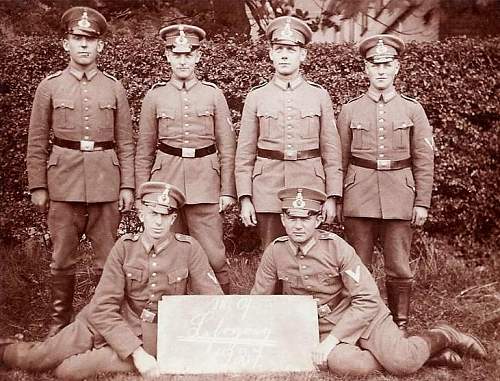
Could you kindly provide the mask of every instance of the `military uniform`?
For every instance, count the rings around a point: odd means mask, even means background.
[[[102,271],[106,258],[116,239],[116,234],[120,219],[118,204],[120,190],[129,188],[132,192],[134,188],[134,147],[130,114],[125,89],[117,79],[91,66],[84,70],[71,65],[67,68],[49,76],[42,81],[36,91],[30,120],[27,155],[27,162],[29,189],[33,192],[40,189],[47,189],[50,201],[48,223],[54,247],[51,269],[53,275],[54,319],[64,325],[70,320],[77,248],[81,237],[84,233],[92,243],[96,257],[94,265],[98,273]],[[71,34],[96,37],[105,31],[105,19],[91,8],[76,7],[69,10],[63,15],[62,22]],[[52,132],[54,136],[51,147],[49,138]],[[84,25],[88,24],[88,28],[79,27],[78,22]]]
[[[41,343],[20,343],[7,346],[2,361],[9,367],[38,371],[56,368],[55,373],[57,377],[64,379],[80,379],[91,377],[99,372],[130,371],[135,369],[130,355],[141,345],[152,354],[156,355],[156,315],[158,308],[158,301],[167,295],[186,295],[188,281],[192,292],[199,294],[223,294],[203,250],[194,238],[180,234],[170,234],[163,239],[155,242],[148,238],[147,233],[140,235],[127,234],[117,241],[107,260],[101,280],[91,301],[77,316],[75,320],[56,335]],[[180,200],[181,192],[170,186],[169,203]],[[145,197],[158,187],[158,183],[146,183],[143,188]],[[154,203],[153,208],[160,213],[159,206]]]
[[[399,375],[413,373],[423,365],[430,357],[443,350],[444,343],[439,346],[434,343],[435,332],[431,330],[418,336],[406,337],[392,320],[388,309],[381,298],[375,281],[352,247],[335,234],[317,230],[312,237],[300,245],[287,236],[279,237],[272,242],[265,251],[258,269],[251,295],[272,294],[278,281],[283,282],[283,295],[311,295],[317,300],[320,341],[332,335],[340,341],[328,355],[328,367],[336,373],[362,375],[378,370],[384,369],[393,374]],[[303,212],[310,210],[319,212],[320,202],[327,197],[312,198],[317,193],[305,188],[289,188],[280,192],[284,214],[306,219],[309,214]],[[297,193],[296,202],[289,202],[290,193]]]
[[[186,204],[182,209],[175,227],[175,231],[186,231],[200,242],[209,257],[210,262],[221,284],[225,286],[229,282],[222,228],[222,217],[219,212],[219,197],[224,196],[236,197],[234,178],[234,158],[236,146],[235,136],[231,121],[231,115],[223,93],[218,87],[211,83],[192,78],[183,81],[173,78],[166,82],[158,83],[147,93],[143,101],[140,120],[140,129],[136,155],[136,187],[148,180],[168,182],[180,188],[186,194]],[[164,37],[167,41],[167,45],[176,43],[171,37],[172,32],[178,37],[179,26],[167,28]],[[185,38],[192,38],[194,43],[199,41],[194,32],[190,33],[191,27],[186,26],[183,30],[187,33]],[[177,45],[171,49],[179,49]]]
[[[422,106],[414,99],[398,94],[392,85],[381,91],[371,87],[368,92],[344,105],[337,121],[341,140],[344,172],[344,189],[343,208],[346,236],[366,265],[370,268],[375,241],[380,237],[384,255],[389,307],[402,327],[407,325],[410,293],[413,275],[409,265],[409,260],[412,231],[410,224],[414,206],[429,208],[433,181],[433,143],[432,130]],[[386,62],[394,60],[396,54],[404,48],[403,42],[394,37],[382,35],[371,37],[359,46],[367,60]]]
[[[342,186],[340,140],[335,124],[333,108],[328,92],[319,85],[305,80],[300,76],[287,82],[276,76],[268,83],[254,88],[247,96],[243,110],[236,154],[236,186],[239,199],[250,196],[257,215],[257,225],[263,248],[276,237],[285,233],[279,220],[280,202],[277,196],[278,190],[284,187],[302,186],[326,192],[328,196],[342,196]],[[269,26],[268,34],[274,43],[299,43],[281,39],[275,40],[274,35],[282,36],[284,18],[275,19],[275,23]],[[288,25],[289,33],[294,32],[292,39],[300,39],[300,34],[305,44],[309,38],[301,28],[306,28],[292,17],[293,24]]]

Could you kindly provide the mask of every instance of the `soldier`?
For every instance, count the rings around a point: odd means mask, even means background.
[[[0,341],[0,362],[10,367],[33,371],[42,371],[55,368],[55,375],[62,379],[82,379],[94,376],[101,372],[127,372],[136,369],[144,376],[159,376],[159,369],[156,359],[156,343],[158,302],[165,295],[186,295],[188,281],[192,292],[202,294],[223,294],[203,250],[194,238],[180,234],[173,234],[170,230],[178,211],[186,199],[179,189],[169,184],[158,182],[147,182],[142,185],[138,192],[141,198],[138,215],[144,226],[144,232],[139,235],[126,234],[117,241],[108,258],[100,281],[92,300],[76,317],[75,321],[57,334],[43,342],[17,343],[4,339]]]
[[[87,7],[74,7],[64,12],[61,22],[66,34],[63,43],[64,50],[69,53],[70,60],[67,68],[50,75],[41,82],[36,91],[30,120],[27,155],[28,182],[33,204],[43,211],[48,208],[48,223],[54,248],[51,265],[52,313],[53,322],[49,330],[50,337],[70,322],[75,279],[76,254],[80,239],[84,233],[90,240],[95,252],[94,272],[99,277],[108,254],[115,241],[120,218],[120,211],[130,211],[134,201],[134,147],[130,114],[125,89],[117,79],[97,68],[96,61],[105,46],[102,37],[107,28],[106,20],[99,12]],[[52,147],[48,140],[53,132]]]
[[[353,246],[365,265],[371,268],[374,243],[380,238],[384,256],[388,305],[398,326],[405,331],[407,326],[413,277],[409,262],[413,226],[422,226],[427,218],[433,182],[433,154],[434,148],[432,130],[422,106],[414,99],[397,93],[393,84],[400,67],[398,56],[404,52],[403,40],[391,35],[376,35],[363,40],[358,47],[365,60],[365,71],[370,82],[367,92],[344,105],[338,118],[338,124],[342,147],[344,178],[344,192],[343,205],[339,205],[339,215],[343,212],[347,241]]]
[[[279,279],[283,282],[283,295],[313,295],[318,305],[319,333],[321,342],[312,355],[314,363],[321,368],[327,368],[339,374],[362,375],[384,369],[393,374],[400,375],[414,373],[425,363],[455,367],[462,366],[461,354],[479,358],[486,358],[486,350],[478,339],[460,332],[446,324],[441,324],[416,336],[407,337],[392,320],[388,309],[382,301],[375,281],[352,247],[335,234],[316,229],[323,222],[320,213],[322,203],[326,200],[326,195],[315,190],[304,188],[286,188],[278,193],[282,209],[281,220],[288,235],[275,239],[265,251],[258,269],[251,294],[272,294]]]
[[[140,121],[140,128],[136,156],[136,183],[137,187],[149,179],[171,183],[180,188],[186,195],[186,203],[180,212],[180,217],[174,227],[175,231],[188,233],[199,241],[207,254],[211,265],[225,293],[229,293],[229,283],[228,268],[223,240],[223,222],[221,214],[227,207],[235,202],[236,193],[234,181],[234,158],[236,146],[235,137],[228,106],[222,91],[212,83],[198,80],[195,75],[195,68],[202,55],[198,49],[206,33],[196,26],[184,25],[173,25],[161,29],[159,35],[165,40],[167,48],[165,54],[172,71],[171,79],[167,82],[156,83],[143,100]]]
[[[269,55],[275,69],[275,74],[271,82],[256,87],[248,94],[244,106],[236,156],[236,185],[241,208],[241,218],[244,226],[256,226],[263,250],[274,238],[284,234],[280,219],[280,204],[277,195],[279,189],[285,186],[304,185],[327,193],[328,199],[321,212],[326,223],[331,223],[335,217],[336,208],[335,204],[342,191],[341,156],[339,135],[336,128],[331,100],[327,91],[317,84],[304,80],[299,73],[301,63],[306,59],[307,50],[303,47],[311,40],[312,32],[305,22],[292,17],[285,16],[274,19],[268,26],[266,34],[271,43]]]

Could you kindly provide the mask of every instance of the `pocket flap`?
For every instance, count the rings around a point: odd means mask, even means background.
[[[116,153],[113,149],[111,152],[112,163],[116,166],[120,166],[120,163]]]
[[[175,119],[175,109],[171,108],[160,108],[162,109],[157,109],[157,118],[162,118]]]
[[[123,268],[126,278],[132,280],[142,281],[142,278],[143,270],[127,265],[123,265]]]
[[[356,175],[356,173],[352,171],[350,173],[349,171],[344,181],[344,188],[348,187],[353,184],[355,183]]]
[[[325,273],[321,273],[318,275],[319,281],[325,284],[331,284],[335,283],[335,278],[339,276],[338,272],[334,271],[330,271],[330,272]]]
[[[406,176],[406,182],[407,186],[408,186],[414,190],[415,190],[415,183],[414,178],[410,175],[408,176]]]
[[[255,163],[254,168],[252,174],[252,178],[254,178],[262,173],[264,164],[262,160],[257,160]]]
[[[48,161],[47,166],[48,168],[52,166],[56,166],[58,163],[59,158],[59,154],[53,151],[50,156]]]
[[[316,160],[314,163],[314,168],[316,176],[320,177],[321,179],[325,180],[326,177],[323,165],[321,161],[322,160]]]
[[[211,157],[212,168],[219,173],[220,173],[220,168],[221,168],[218,156],[217,155],[213,155],[215,156]]]
[[[213,116],[214,114],[214,106],[212,105],[202,105],[197,108],[197,115],[200,116]]]
[[[74,102],[73,100],[63,99],[54,99],[53,102],[53,107],[56,108],[65,108],[74,109]]]
[[[303,118],[308,117],[321,116],[320,108],[306,108],[301,110],[301,117]]]
[[[394,130],[401,129],[406,129],[412,126],[413,126],[413,122],[410,120],[400,120],[398,121],[394,121],[393,124],[393,128]]]
[[[359,130],[363,130],[368,131],[369,129],[369,123],[365,121],[351,121],[350,128],[352,129]]]
[[[279,280],[286,281],[284,282],[289,282],[293,283],[296,278],[296,277],[291,275],[287,273],[279,270],[277,275]]]
[[[151,172],[153,172],[162,168],[162,164],[161,159],[160,161],[158,157],[155,161],[151,170]]]
[[[188,277],[188,271],[187,267],[182,269],[178,269],[168,273],[167,275],[168,279],[168,283],[170,284],[182,281]]]
[[[257,117],[270,118],[277,119],[278,117],[278,112],[277,110],[267,109],[258,109],[257,112]]]
[[[104,100],[99,100],[99,108],[102,109],[116,109],[116,99],[102,99]]]

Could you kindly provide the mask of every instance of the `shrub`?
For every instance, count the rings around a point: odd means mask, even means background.
[[[497,170],[499,113],[498,88],[500,59],[499,38],[481,40],[464,38],[453,38],[442,42],[410,43],[396,85],[402,92],[420,100],[434,128],[437,149],[435,181],[430,219],[425,228],[429,234],[446,234],[470,256],[482,256],[474,251],[467,253],[467,248],[474,247],[474,243],[489,241],[498,234],[499,196],[498,192],[499,178]],[[3,64],[0,70],[0,110],[3,120],[0,136],[1,171],[0,236],[3,240],[22,240],[32,231],[44,232],[44,218],[30,205],[27,186],[25,157],[30,110],[36,86],[47,75],[65,67],[67,58],[58,41],[51,37],[35,36],[14,38],[0,42],[0,57]],[[225,92],[237,129],[245,96],[252,87],[271,77],[272,69],[268,57],[266,44],[235,39],[223,40],[216,38],[206,44],[198,71],[201,78],[215,83]],[[162,57],[163,46],[155,36],[147,36],[140,39],[129,36],[114,36],[109,39],[99,62],[99,67],[121,79],[127,91],[133,115],[134,128],[137,129],[141,100],[153,83],[169,78],[168,66]],[[306,78],[322,85],[329,91],[337,112],[343,103],[364,91],[368,85],[363,73],[363,64],[354,47],[349,45],[312,44],[308,53],[308,59],[303,68]],[[242,230],[236,218],[229,216],[226,222],[229,239],[237,243]]]

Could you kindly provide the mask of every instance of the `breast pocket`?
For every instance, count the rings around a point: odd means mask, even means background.
[[[409,148],[410,133],[410,129],[414,124],[409,120],[401,120],[393,122],[393,148],[397,150],[405,150]]]
[[[167,276],[169,287],[169,291],[171,295],[182,295],[186,294],[188,274],[189,273],[187,268],[180,268],[182,269],[177,269],[168,273]]]
[[[201,125],[205,128],[203,131],[205,136],[214,136],[214,105],[202,105],[197,108],[197,116]]]
[[[278,272],[278,278],[281,283],[282,281],[282,283],[284,294],[289,294],[291,290],[297,287],[298,287],[298,279],[297,277],[286,272]]]
[[[265,109],[257,109],[257,116],[259,120],[259,137],[266,139],[276,139],[281,138],[282,132],[279,128],[277,121],[278,117],[278,113],[276,110]]]
[[[370,148],[368,143],[370,127],[368,122],[364,121],[352,121],[350,125],[351,132],[352,136],[352,140],[351,145],[352,150],[365,150]]]
[[[170,135],[170,130],[174,125],[176,113],[174,108],[158,108],[156,115],[158,122],[159,136],[165,137]]]
[[[127,293],[132,297],[136,296],[140,297],[143,292],[144,288],[144,284],[145,280],[143,276],[143,270],[139,268],[131,267],[133,266],[124,265],[123,268],[126,280],[126,285]]]
[[[319,107],[311,107],[313,108],[308,108],[301,110],[301,117],[300,136],[307,139],[312,138],[319,138],[320,120],[321,113]]]
[[[114,124],[114,119],[116,107],[116,99],[103,99],[98,102],[100,114],[99,127],[102,130],[113,130]]]
[[[54,129],[73,129],[76,127],[72,122],[72,115],[74,111],[74,101],[66,99],[53,99],[53,109],[52,120]]]

